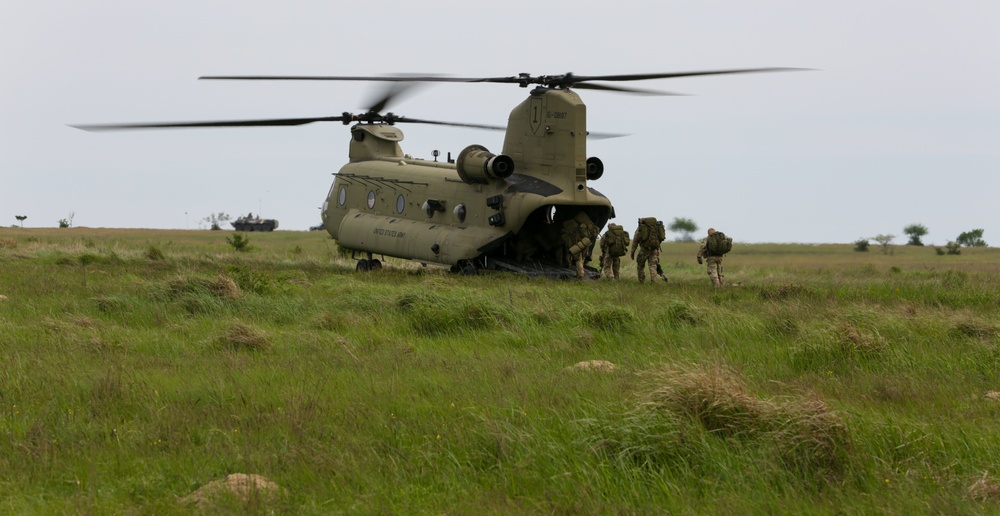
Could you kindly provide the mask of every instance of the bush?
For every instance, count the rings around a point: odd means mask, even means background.
[[[249,238],[241,233],[235,233],[231,236],[227,237],[226,241],[236,252],[247,252],[252,249]]]
[[[861,239],[854,242],[854,250],[858,252],[868,252],[869,244],[869,239]]]

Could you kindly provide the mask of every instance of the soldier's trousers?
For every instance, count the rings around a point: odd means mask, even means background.
[[[621,259],[620,257],[612,257],[606,256],[604,260],[604,276],[609,279],[619,279]]]
[[[714,286],[719,287],[723,286],[724,282],[723,268],[722,265],[723,257],[719,256],[710,256],[706,258],[707,268],[707,272],[711,279]]]
[[[585,276],[584,259],[585,259],[583,251],[577,254],[572,256],[571,259],[575,266],[577,279],[583,279]]]
[[[656,267],[659,263],[660,249],[647,250],[647,249],[640,247],[636,256],[637,273],[639,282],[643,282],[645,279],[645,269],[648,263],[649,274],[651,283],[657,278]]]

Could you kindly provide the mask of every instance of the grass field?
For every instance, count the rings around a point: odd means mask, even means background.
[[[725,263],[728,287],[716,290],[694,258],[696,244],[666,243],[661,259],[670,282],[638,285],[632,261],[623,265],[625,281],[551,281],[507,275],[461,276],[393,258],[377,273],[358,273],[324,232],[250,233],[250,252],[236,252],[220,231],[1,228],[0,250],[0,511],[7,513],[381,513],[891,513],[997,514],[1000,506],[1000,249],[963,249],[961,256],[937,255],[931,247],[896,246],[859,253],[850,245],[737,244]],[[261,475],[275,486],[211,497],[203,487],[237,473]]]

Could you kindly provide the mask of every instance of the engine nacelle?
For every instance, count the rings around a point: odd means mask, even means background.
[[[599,179],[603,175],[604,169],[603,161],[596,157],[589,157],[586,162],[586,176],[588,180],[593,181]]]
[[[489,152],[485,147],[478,145],[469,145],[459,155],[456,162],[457,171],[462,180],[469,184],[486,184],[492,179],[504,179],[512,175],[515,167],[513,159],[505,155],[496,155]]]

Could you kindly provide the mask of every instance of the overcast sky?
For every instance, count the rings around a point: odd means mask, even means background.
[[[894,234],[904,244],[903,226],[919,222],[930,228],[924,242],[942,245],[964,231],[983,227],[986,242],[1000,243],[1000,3],[995,0],[690,1],[368,1],[106,1],[3,0],[0,9],[0,226],[18,224],[15,215],[27,215],[25,227],[53,227],[72,214],[75,227],[197,228],[205,216],[221,211],[235,216],[249,211],[280,220],[281,229],[302,230],[319,223],[319,209],[336,172],[347,160],[348,130],[332,123],[282,128],[238,128],[89,133],[67,124],[308,117],[362,111],[379,89],[370,83],[197,81],[201,75],[378,75],[396,73],[509,76],[519,73],[603,75],[762,67],[803,67],[816,71],[644,81],[631,86],[688,94],[674,97],[630,96],[582,89],[591,132],[629,133],[630,137],[588,141],[588,154],[603,159],[606,174],[591,186],[612,198],[621,224],[633,231],[637,217],[691,218],[704,230],[712,226],[743,242],[849,243],[878,234]],[[502,125],[527,91],[504,84],[442,84],[429,86],[389,107],[390,112],[417,118]],[[455,154],[472,143],[500,153],[503,132],[405,125],[404,152],[431,160],[431,150]]]

